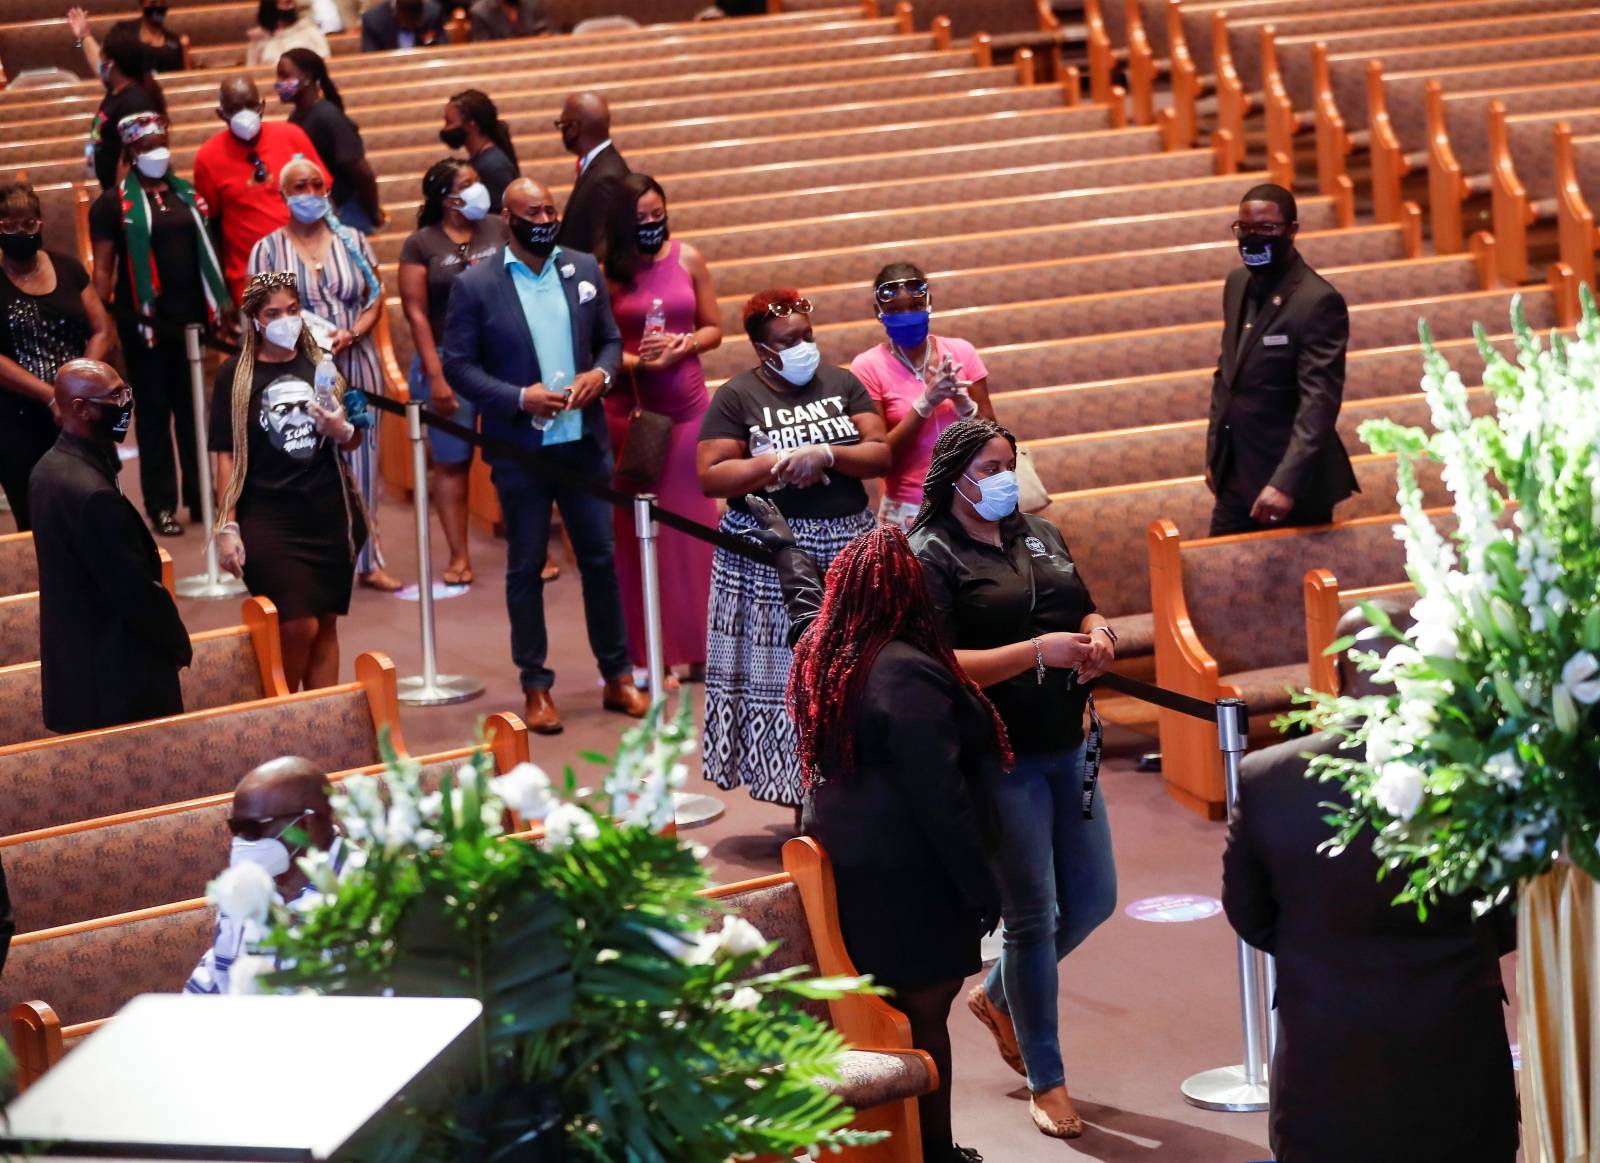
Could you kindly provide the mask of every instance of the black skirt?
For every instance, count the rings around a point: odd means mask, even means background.
[[[366,540],[366,528],[356,501],[330,489],[327,496],[266,492],[244,496],[236,508],[246,558],[243,579],[251,594],[266,597],[276,605],[280,620],[348,614],[354,579],[355,552]]]
[[[844,942],[858,972],[871,974],[879,984],[898,990],[920,988],[969,977],[982,967],[977,915],[964,899],[948,872],[940,866],[913,869],[866,866],[834,865],[838,909]]]

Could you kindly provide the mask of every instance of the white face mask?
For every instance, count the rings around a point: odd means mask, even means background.
[[[820,365],[820,350],[814,341],[803,341],[781,350],[777,353],[779,361],[779,374],[792,385],[797,387],[802,386],[811,381]]]
[[[1019,484],[1016,473],[1011,470],[1006,470],[977,481],[963,473],[963,478],[978,487],[980,494],[979,501],[971,502],[978,516],[988,521],[999,521],[1015,512],[1018,504],[1019,494]]]
[[[296,347],[303,327],[303,318],[297,314],[277,318],[262,326],[258,323],[258,330],[267,341],[278,347],[291,350]]]
[[[278,838],[263,838],[251,841],[236,836],[232,841],[230,856],[230,866],[252,863],[260,865],[273,880],[288,872],[291,865],[291,855],[287,846]]]
[[[480,182],[476,182],[457,193],[462,202],[460,210],[463,217],[470,221],[476,222],[486,217],[491,205],[491,197],[486,187]]]
[[[261,114],[253,109],[241,109],[228,119],[229,128],[236,138],[244,142],[253,141],[260,132],[261,124]]]
[[[157,147],[144,152],[138,156],[135,163],[140,173],[146,178],[156,179],[165,175],[169,169],[171,152],[167,147]]]

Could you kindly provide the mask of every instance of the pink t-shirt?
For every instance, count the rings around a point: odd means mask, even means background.
[[[888,429],[893,430],[912,409],[912,403],[925,391],[925,384],[884,344],[878,344],[856,357],[850,369],[885,412]],[[925,476],[931,461],[933,447],[940,433],[959,419],[955,401],[943,401],[920,429],[914,441],[902,445],[883,484],[886,496],[900,503],[921,504]],[[961,379],[971,383],[986,378],[987,371],[972,343],[962,339],[930,336],[929,367],[935,366],[948,353],[960,370]]]

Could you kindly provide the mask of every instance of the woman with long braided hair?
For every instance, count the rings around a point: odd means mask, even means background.
[[[944,640],[916,558],[900,528],[882,525],[857,536],[833,559],[823,588],[815,561],[798,545],[775,504],[750,496],[750,511],[763,527],[752,535],[773,550],[795,641],[787,701],[795,723],[804,796],[803,831],[823,844],[833,863],[842,936],[855,967],[894,991],[893,1002],[909,1018],[914,1046],[931,1054],[939,1073],[939,1088],[919,1099],[922,1154],[927,1163],[971,1163],[981,1156],[952,1142],[949,1012],[964,979],[981,968],[980,937],[998,923],[1000,899],[990,869],[993,827],[992,790],[1009,759],[1005,730],[989,700],[962,671]]]
[[[1104,797],[1097,794],[1098,728],[1085,688],[1114,662],[1115,636],[1096,609],[1059,530],[1046,519],[1017,512],[1016,439],[996,422],[982,418],[959,421],[939,435],[925,480],[924,499],[910,535],[944,634],[964,672],[983,688],[1005,724],[1015,755],[1015,770],[994,789],[1000,829],[997,866],[1005,926],[1001,958],[986,980],[969,993],[969,1009],[992,1031],[1004,1061],[1029,1081],[1031,1118],[1042,1134],[1075,1139],[1085,1129],[1067,1091],[1058,1027],[1059,962],[1115,910],[1116,882]],[[1085,739],[1085,711],[1095,725]]]
[[[221,494],[214,533],[220,565],[244,581],[252,594],[267,596],[278,609],[285,675],[290,691],[330,685],[337,681],[339,659],[336,620],[349,609],[356,557],[368,534],[361,499],[339,450],[353,447],[363,438],[341,407],[343,381],[332,398],[319,398],[313,386],[322,352],[303,325],[295,275],[287,272],[265,272],[249,279],[241,299],[242,348],[220,366],[214,382],[208,447],[216,454]]]

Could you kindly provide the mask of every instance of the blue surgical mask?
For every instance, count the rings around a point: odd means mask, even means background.
[[[988,521],[998,521],[1013,514],[1017,508],[1019,496],[1019,486],[1016,473],[1010,470],[1005,470],[978,481],[963,473],[963,478],[977,486],[980,491],[980,499],[972,505],[978,516]]]
[[[286,200],[291,213],[295,219],[303,224],[308,224],[323,218],[329,213],[330,206],[328,200],[325,196],[313,194],[299,194],[288,197]]]
[[[820,365],[820,350],[814,341],[802,341],[778,352],[779,365],[778,372],[787,382],[796,387],[803,386],[811,381]]]
[[[914,348],[922,344],[927,338],[929,333],[931,312],[926,309],[887,313],[880,316],[880,320],[891,342],[902,348]]]

